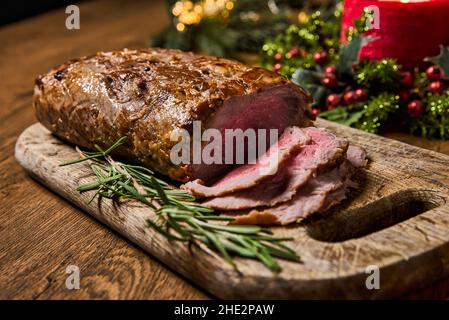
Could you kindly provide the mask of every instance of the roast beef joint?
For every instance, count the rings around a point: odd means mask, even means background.
[[[278,74],[261,68],[248,66],[232,60],[167,49],[147,48],[149,49],[100,52],[94,55],[69,61],[36,78],[33,102],[38,120],[54,134],[64,140],[84,148],[93,149],[95,144],[107,147],[123,136],[127,136],[127,143],[119,150],[119,155],[139,162],[182,184],[181,188],[195,195],[200,202],[223,213],[237,216],[234,223],[277,224],[293,223],[328,209],[345,198],[347,188],[355,184],[350,179],[356,169],[367,164],[365,151],[324,129],[314,127],[310,105],[311,97],[305,90]],[[193,137],[196,122],[201,124],[201,133],[210,130],[224,137],[229,130],[276,132],[276,139],[269,139],[270,134],[258,136],[254,144],[244,140],[242,148],[244,155],[256,154],[256,157],[237,161],[234,154],[230,159],[214,153],[214,162],[194,161],[192,152],[181,161],[173,161],[173,152],[180,141],[172,138],[175,132],[184,132]],[[263,173],[262,167],[267,161],[275,165],[276,171]],[[211,141],[200,140],[199,148],[203,151],[210,146]],[[223,151],[226,147],[224,138],[220,143]],[[261,153],[261,144],[267,147]]]

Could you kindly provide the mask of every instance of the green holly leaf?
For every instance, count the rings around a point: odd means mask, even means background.
[[[449,77],[449,47],[444,47],[442,44],[440,47],[440,54],[436,56],[432,57],[428,57],[423,60],[426,61],[433,63],[438,66],[442,68],[446,77]]]
[[[365,112],[365,110],[362,110],[358,111],[351,113],[349,117],[345,120],[343,124],[347,126],[352,126],[357,123],[361,120]]]
[[[352,68],[355,63],[359,61],[359,53],[362,47],[372,41],[376,39],[372,37],[357,37],[345,44],[341,48],[339,61],[337,65],[337,72],[339,77],[343,78],[352,74]]]
[[[292,80],[293,82],[306,88],[311,85],[320,83],[320,79],[321,75],[319,72],[307,69],[302,68],[298,68],[294,73],[292,76]]]
[[[362,118],[365,112],[364,110],[354,111],[349,111],[346,107],[340,106],[327,111],[321,112],[319,116],[328,120],[342,124],[348,126],[353,126],[357,124]]]
[[[292,81],[297,84],[303,87],[310,92],[314,100],[318,104],[322,104],[323,100],[324,100],[328,93],[328,89],[322,86],[320,82],[321,77],[321,73],[316,71],[311,70],[302,68],[298,68],[292,76]]]
[[[313,93],[313,98],[317,105],[324,105],[326,97],[331,93],[330,89],[325,88],[324,86],[318,85],[317,84],[316,89]]]
[[[349,114],[348,110],[344,107],[340,106],[320,113],[319,116],[328,120],[343,124],[348,118]]]

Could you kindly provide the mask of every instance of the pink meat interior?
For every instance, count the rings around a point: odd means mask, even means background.
[[[270,141],[269,129],[278,129],[278,136],[282,134],[285,128],[296,125],[299,126],[305,126],[310,125],[310,121],[307,107],[302,94],[292,85],[280,85],[266,88],[253,95],[241,96],[235,96],[225,101],[223,106],[213,115],[204,127],[218,129],[222,136],[222,150],[225,150],[225,129],[241,129],[244,131],[248,129],[252,129],[256,130],[256,138],[258,129],[267,129],[265,145],[267,150],[274,141]],[[222,160],[222,164],[195,164],[190,167],[191,175],[204,181],[210,182],[215,180],[233,165],[225,164],[225,157],[223,151]],[[256,144],[249,144],[245,138],[244,149],[245,163],[255,159],[248,159],[248,149],[253,147],[253,151],[257,156],[257,147],[260,142],[257,139]],[[234,164],[236,163],[236,149],[234,144]]]

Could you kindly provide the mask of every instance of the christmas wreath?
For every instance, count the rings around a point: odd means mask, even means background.
[[[262,48],[261,61],[262,65],[289,78],[310,91],[314,99],[313,110],[315,115],[350,126],[374,133],[391,128],[405,128],[412,132],[428,138],[432,137],[444,139],[449,139],[449,53],[449,49],[442,46],[439,56],[425,58],[428,68],[421,72],[417,66],[413,71],[405,70],[393,59],[368,60],[359,58],[359,53],[363,46],[376,39],[365,35],[367,28],[367,19],[372,19],[372,11],[365,10],[361,17],[355,21],[355,27],[348,30],[346,37],[348,42],[340,44],[340,21],[342,13],[341,6],[337,6],[332,16],[323,18],[321,12],[315,12],[298,24],[287,27],[283,33],[265,42]]]

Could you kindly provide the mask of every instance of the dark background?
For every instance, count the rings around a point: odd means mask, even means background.
[[[0,26],[15,22],[41,13],[73,4],[81,3],[84,0],[8,0],[0,2]],[[305,2],[313,3],[317,0],[287,0],[290,6],[295,7],[300,7]],[[169,0],[174,4],[177,0]],[[327,2],[332,0],[326,0]],[[147,0],[152,1],[154,0]]]
[[[32,0],[28,1],[20,0],[10,0],[8,1],[2,1],[0,5],[0,26],[14,22],[29,17],[54,9],[66,6],[72,4],[76,4],[81,1],[69,0]]]

